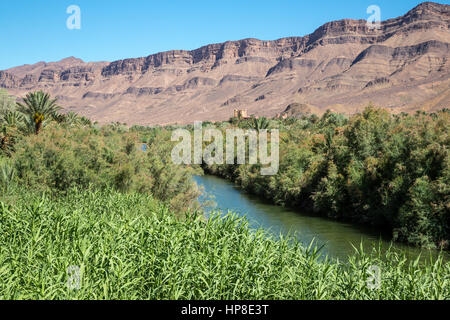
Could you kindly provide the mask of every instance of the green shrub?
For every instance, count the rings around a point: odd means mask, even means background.
[[[221,165],[205,166],[207,172],[221,176],[236,182],[246,190],[271,200],[277,204],[314,210],[333,218],[372,225],[389,230],[394,239],[425,247],[450,248],[450,171],[449,140],[450,116],[448,112],[443,111],[430,115],[422,112],[412,115],[393,116],[385,110],[370,106],[361,113],[348,118],[328,111],[319,120],[313,117],[298,119],[286,119],[280,126],[280,168],[278,174],[272,177],[262,177],[257,173],[258,165],[236,166]]]
[[[136,151],[140,136],[134,133],[125,133],[112,131],[109,127],[99,130],[94,128],[76,127],[66,128],[55,123],[48,126],[38,135],[31,135],[24,138],[12,156],[12,160],[16,169],[18,181],[21,185],[44,191],[65,192],[72,187],[76,186],[84,188],[91,186],[102,188],[112,187],[123,192],[135,191],[152,194],[157,198],[167,202],[176,210],[195,206],[198,192],[189,169],[174,165],[170,160],[170,138],[168,134],[159,136],[147,152]]]

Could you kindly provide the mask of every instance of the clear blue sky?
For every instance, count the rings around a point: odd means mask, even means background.
[[[86,61],[111,61],[124,58],[146,56],[155,52],[177,49],[194,49],[210,43],[215,43],[252,37],[265,40],[271,40],[291,36],[302,36],[310,33],[325,22],[346,18],[365,19],[369,16],[366,12],[368,5],[377,4],[381,9],[382,20],[402,15],[422,1],[414,0],[273,0],[227,0],[219,1],[209,0],[173,1],[157,0],[0,0],[0,30],[2,30],[2,43],[0,51],[0,70],[19,65],[35,63],[39,61],[56,61],[69,56],[75,56]],[[78,5],[81,9],[81,30],[68,30],[65,22],[69,16],[65,11],[69,5]],[[449,0],[442,0],[439,2],[449,4]]]

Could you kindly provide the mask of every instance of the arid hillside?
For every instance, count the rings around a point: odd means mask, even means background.
[[[328,109],[349,113],[358,112],[371,101],[380,106],[392,109],[396,112],[420,110],[432,111],[450,106],[450,6],[429,2],[425,2],[400,17],[382,22],[381,29],[369,30],[365,20],[344,20],[327,23],[310,35],[269,41],[250,39],[208,45],[192,51],[168,51],[144,57],[110,62],[97,62],[87,63],[73,57],[52,63],[43,62],[0,71],[0,86],[19,98],[29,91],[42,89],[57,97],[65,110],[75,111],[103,123],[120,121],[130,124],[154,124],[185,123],[197,120],[224,120],[232,117],[234,109],[248,109],[250,114],[273,116],[283,111],[292,103],[307,104],[313,112],[320,113]]]

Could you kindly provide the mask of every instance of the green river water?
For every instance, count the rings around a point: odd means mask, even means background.
[[[206,206],[205,211],[208,213],[219,210],[225,213],[232,211],[248,219],[251,228],[263,228],[276,237],[281,235],[294,234],[303,244],[308,245],[313,241],[319,246],[325,245],[322,250],[323,255],[327,255],[331,258],[338,258],[345,261],[348,256],[355,253],[354,246],[359,248],[361,243],[367,251],[380,244],[384,250],[391,246],[394,251],[399,249],[406,253],[409,258],[417,258],[420,254],[423,259],[437,256],[439,251],[422,249],[391,242],[388,235],[384,235],[373,229],[335,221],[315,215],[270,204],[244,192],[227,180],[212,176],[195,176],[195,182],[204,188],[204,193],[199,200],[206,205],[208,199],[214,201],[215,205]],[[444,257],[446,261],[450,261],[450,255],[445,252]]]

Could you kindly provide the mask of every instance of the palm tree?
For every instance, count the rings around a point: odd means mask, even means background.
[[[53,118],[53,117],[61,108],[58,106],[56,104],[57,99],[51,99],[49,94],[45,93],[42,90],[37,92],[29,93],[23,100],[24,104],[18,103],[18,110],[25,114],[27,123],[30,128],[34,128],[34,132],[38,134],[45,123]]]
[[[66,119],[66,115],[61,113],[57,113],[52,116],[53,120],[59,124],[61,124],[65,123]]]
[[[91,120],[83,116],[80,119],[81,124],[85,126],[91,126],[92,124]]]
[[[23,114],[16,111],[11,111],[9,110],[4,112],[0,119],[0,149],[8,154],[12,153],[15,137],[17,134],[19,129],[23,128],[24,118]]]
[[[22,113],[15,111],[6,111],[2,118],[2,122],[7,126],[14,127],[18,128],[19,127],[23,124],[24,120],[24,116]]]
[[[66,114],[66,118],[65,121],[68,125],[73,126],[77,125],[81,123],[81,119],[78,114],[77,114],[73,112],[70,112]]]
[[[268,129],[270,125],[270,121],[266,118],[264,117],[260,117],[262,118],[253,118],[253,128],[256,129],[259,133],[261,130],[265,130]]]

